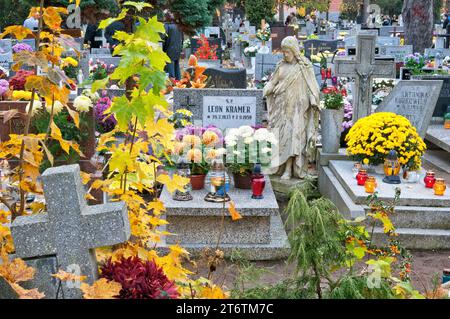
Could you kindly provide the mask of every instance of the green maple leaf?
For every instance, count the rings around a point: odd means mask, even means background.
[[[127,98],[126,96],[122,96],[118,97],[115,97],[112,102],[112,104],[108,111],[108,113],[114,113],[115,117],[117,120],[120,129],[124,130],[128,130],[128,125],[131,119],[133,114],[133,110],[130,106],[130,102]]]
[[[132,6],[136,8],[136,10],[140,12],[141,11],[145,8],[151,8],[152,6],[150,4],[142,2],[127,1],[122,4],[125,6]]]
[[[116,18],[108,18],[100,22],[98,29],[104,29],[106,28],[114,22],[122,20],[126,17],[128,10],[129,9],[123,9],[120,13]]]

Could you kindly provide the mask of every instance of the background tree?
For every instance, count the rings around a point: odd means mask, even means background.
[[[362,3],[362,0],[344,0],[341,5],[340,9],[341,13],[340,17],[341,19],[352,20],[356,20],[357,17],[359,13],[359,9]]]
[[[275,0],[245,0],[245,9],[247,16],[248,20],[250,21],[251,25],[259,26],[261,24],[261,20],[264,19],[268,22],[272,22],[274,20],[275,10],[276,5]]]
[[[404,0],[403,11],[403,18],[405,29],[405,44],[413,45],[414,52],[424,53],[425,48],[431,48],[434,24],[434,13],[433,9],[434,5],[434,0]]]

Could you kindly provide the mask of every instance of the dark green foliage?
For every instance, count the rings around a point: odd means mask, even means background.
[[[273,21],[275,13],[275,0],[245,0],[245,8],[247,15],[248,19],[252,25],[256,26],[260,26],[262,18],[269,22],[269,23]]]
[[[390,284],[385,279],[380,280],[380,287],[374,288],[369,289],[367,285],[367,276],[355,276],[347,275],[341,279],[339,283],[333,290],[325,292],[325,298],[330,299],[394,299],[395,297],[392,291]]]
[[[190,28],[194,30],[207,26],[211,24],[212,18],[209,9],[209,0],[172,0],[170,3],[170,9],[178,21],[180,21],[182,25],[188,26]]]

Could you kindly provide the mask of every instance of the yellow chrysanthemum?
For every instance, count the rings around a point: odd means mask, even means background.
[[[218,142],[219,138],[217,134],[215,132],[211,131],[207,131],[203,134],[202,138],[202,142],[207,146],[213,146]]]
[[[187,145],[189,145],[193,147],[199,146],[201,145],[201,141],[200,137],[199,137],[195,135],[185,135],[182,141]]]

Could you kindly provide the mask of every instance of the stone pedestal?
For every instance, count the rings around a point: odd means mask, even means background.
[[[450,249],[450,191],[446,192],[445,196],[435,196],[433,190],[425,188],[422,175],[420,183],[414,184],[403,183],[399,185],[386,184],[381,181],[384,176],[375,174],[378,184],[377,188],[379,199],[388,202],[392,202],[395,195],[395,188],[400,186],[401,194],[399,203],[391,219],[399,235],[399,239],[407,248],[416,249]],[[366,215],[368,210],[367,199],[369,194],[365,193],[364,187],[358,186],[352,172],[354,161],[330,160],[327,165],[319,165],[319,189],[322,195],[333,201],[345,218],[350,219]],[[376,227],[374,234],[375,241],[379,242],[385,239],[382,227]]]
[[[229,195],[236,205],[236,209],[244,217],[240,220],[232,221],[227,208],[229,204],[212,203],[204,201],[207,190],[192,191],[193,200],[186,202],[174,201],[167,189],[162,190],[161,199],[166,208],[167,231],[176,235],[166,237],[160,249],[164,250],[170,245],[178,243],[192,254],[196,255],[206,248],[215,248],[220,235],[220,249],[224,251],[226,256],[230,256],[233,250],[241,250],[249,260],[269,260],[287,258],[290,249],[284,227],[280,217],[279,208],[268,176],[267,183],[264,193],[264,199],[260,200],[251,199],[251,190],[239,190],[231,187]]]

